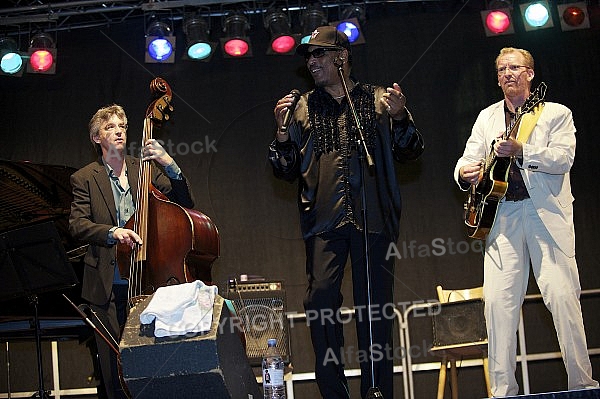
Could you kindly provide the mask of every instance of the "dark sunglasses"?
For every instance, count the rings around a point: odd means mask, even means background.
[[[339,51],[339,49],[337,48],[324,48],[320,47],[322,48],[317,48],[311,51],[307,51],[304,56],[306,61],[308,61],[312,55],[315,58],[320,58],[324,56],[327,51]]]

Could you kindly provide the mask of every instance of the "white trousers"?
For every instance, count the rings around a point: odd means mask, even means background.
[[[520,318],[520,310],[527,290],[530,264],[545,305],[551,312],[568,378],[568,389],[579,389],[599,386],[592,378],[592,370],[587,349],[586,339],[579,297],[581,289],[575,257],[569,257],[560,251],[539,217],[530,199],[515,202],[507,201],[500,204],[494,225],[486,241],[484,261],[484,282],[485,316],[487,325],[490,381],[493,397],[499,397],[517,395],[519,388],[515,377],[517,345],[517,331]]]

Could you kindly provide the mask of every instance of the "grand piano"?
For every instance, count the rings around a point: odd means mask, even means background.
[[[36,296],[41,336],[45,339],[78,338],[90,334],[90,330],[70,303],[64,298],[63,294],[70,298],[76,305],[82,303],[80,283],[83,269],[82,260],[86,247],[72,239],[68,232],[68,219],[72,197],[69,177],[76,169],[66,166],[50,165],[21,161],[0,160],[0,236],[18,235],[37,225],[52,223],[57,231],[66,254],[76,276],[75,283],[64,288],[42,292]],[[31,302],[31,295],[0,294],[0,341],[33,338],[35,334],[35,308]],[[5,257],[0,262],[7,262]],[[7,265],[0,264],[0,268]]]

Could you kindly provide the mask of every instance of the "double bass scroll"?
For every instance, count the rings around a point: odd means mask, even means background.
[[[159,128],[162,127],[163,121],[168,121],[170,117],[170,113],[174,111],[174,109],[171,103],[172,97],[172,92],[170,87],[164,79],[160,78],[154,78],[150,84],[150,89],[151,93],[158,97],[155,101],[150,104],[147,110],[147,116],[152,121],[153,125]]]
[[[153,185],[152,180],[157,170],[151,161],[140,160],[140,173],[138,177],[138,186],[135,202],[136,209],[134,214],[124,227],[135,231],[142,239],[143,245],[132,248],[122,243],[117,243],[117,261],[122,278],[129,279],[129,302],[132,306],[144,297],[153,293],[158,287],[200,280],[207,284],[212,284],[211,270],[212,264],[220,255],[220,241],[217,228],[208,216],[197,210],[185,208],[171,201]],[[153,137],[153,127],[160,127],[173,110],[170,86],[161,78],[155,78],[150,85],[151,91],[156,98],[148,107],[144,123],[143,144]]]

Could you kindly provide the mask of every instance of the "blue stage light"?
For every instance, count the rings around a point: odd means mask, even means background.
[[[350,43],[351,44],[355,43],[360,37],[361,33],[359,28],[355,22],[351,21],[343,21],[337,25],[337,30],[338,30],[346,34]]]
[[[159,21],[154,21],[148,28],[146,34],[146,52],[145,63],[174,63],[175,43],[175,38],[172,34],[170,26],[163,22]]]

